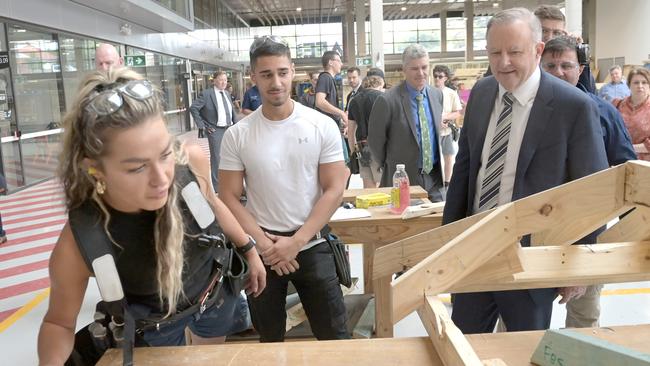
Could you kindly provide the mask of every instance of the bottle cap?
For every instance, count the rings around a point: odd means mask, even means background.
[[[405,164],[397,164],[396,167],[398,169],[405,169]]]

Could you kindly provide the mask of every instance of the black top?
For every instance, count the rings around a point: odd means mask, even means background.
[[[354,96],[350,102],[348,113],[350,119],[355,121],[357,125],[356,133],[355,134],[357,141],[367,140],[369,124],[369,117],[375,101],[382,93],[381,91],[373,89],[360,89],[360,91]]]
[[[157,267],[154,240],[154,228],[156,217],[156,213],[152,211],[144,211],[137,213],[127,213],[119,211],[107,206],[110,216],[108,230],[115,243],[112,246],[117,268],[126,298],[129,304],[135,303],[145,305],[152,309],[152,314],[166,314],[166,305],[161,306],[158,295],[156,272]],[[185,227],[184,254],[184,265],[182,278],[185,297],[180,299],[176,309],[180,311],[195,303],[203,290],[208,286],[214,266],[213,249],[199,245],[193,236],[202,232],[182,198],[180,204]],[[175,182],[182,187],[191,181],[196,179],[187,166],[177,165],[176,170]],[[88,251],[81,247],[88,244],[79,244],[82,254]],[[95,203],[91,204],[99,211]],[[79,230],[84,228],[73,228],[73,230]]]
[[[315,91],[317,93],[321,92],[326,94],[326,101],[330,103],[333,106],[338,108],[337,92],[334,78],[329,72],[323,72],[319,75]],[[322,113],[327,115],[331,118],[339,125],[339,116],[327,113],[324,111],[316,107],[316,109]]]

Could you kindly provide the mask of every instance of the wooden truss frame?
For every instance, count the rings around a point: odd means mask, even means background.
[[[452,322],[444,306],[436,296],[441,293],[556,287],[650,280],[650,189],[650,162],[636,161],[620,165],[473,216],[396,242],[378,249],[375,254],[373,280],[389,281],[393,273],[409,268],[403,275],[391,282],[387,293],[379,291],[377,302],[383,301],[391,311],[387,314],[386,324],[376,326],[390,326],[417,310],[436,350],[445,365],[462,365],[505,364],[500,360],[481,361],[460,331]],[[637,208],[599,236],[597,245],[569,245],[633,208]],[[531,234],[532,246],[522,248],[519,243],[520,237]]]

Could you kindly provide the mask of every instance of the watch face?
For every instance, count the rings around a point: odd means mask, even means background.
[[[253,245],[256,245],[257,244],[255,239],[251,236],[249,234],[248,238],[249,236],[249,241],[252,242]]]

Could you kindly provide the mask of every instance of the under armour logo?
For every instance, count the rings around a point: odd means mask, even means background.
[[[302,138],[298,138],[298,140],[299,144],[306,143],[308,143],[308,138],[306,137]]]

